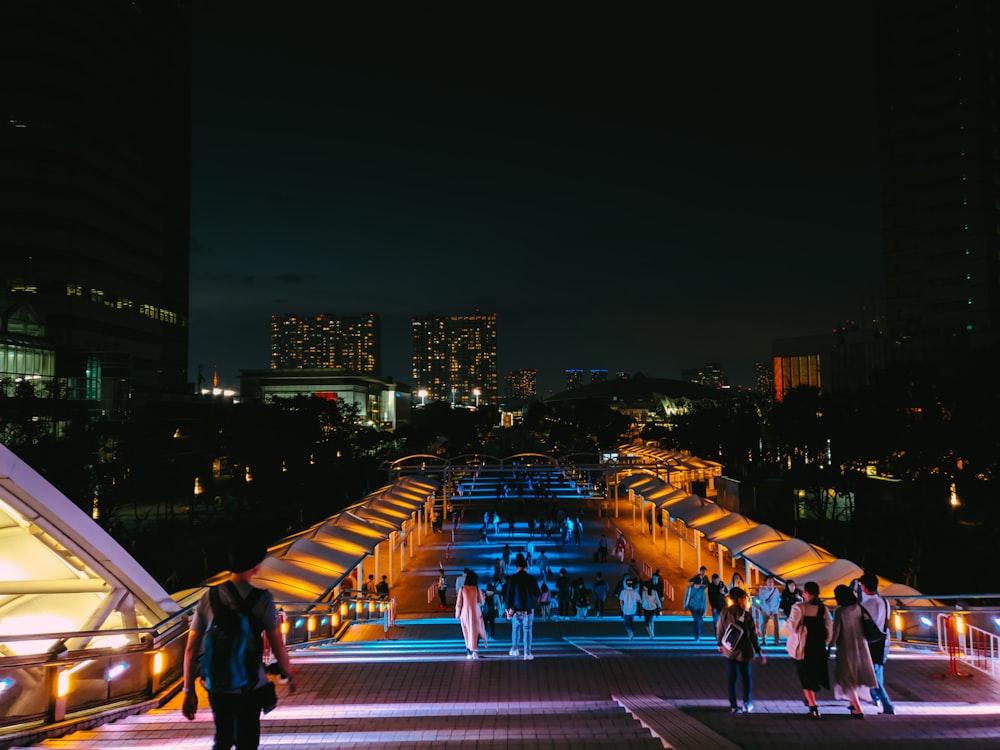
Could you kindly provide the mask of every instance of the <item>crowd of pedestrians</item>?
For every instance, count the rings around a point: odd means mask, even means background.
[[[716,572],[710,576],[703,565],[687,582],[682,608],[692,619],[691,638],[699,643],[705,634],[705,618],[711,613],[712,632],[726,664],[726,694],[733,713],[753,712],[753,663],[767,664],[764,645],[781,645],[783,634],[809,716],[817,719],[821,716],[817,694],[832,688],[835,699],[846,701],[850,716],[864,718],[863,700],[891,715],[896,711],[885,687],[885,661],[889,654],[891,611],[888,601],[878,594],[878,578],[868,572],[850,585],[836,586],[833,602],[823,602],[816,582],[779,581],[770,575],[753,591],[736,574],[729,586]],[[508,533],[493,564],[493,580],[481,588],[476,572],[466,570],[455,579],[455,607],[469,659],[478,659],[480,650],[496,639],[496,620],[504,617],[511,622],[510,656],[533,660],[532,637],[535,615],[545,621],[607,616],[609,600],[630,641],[635,637],[635,624],[640,614],[648,639],[656,639],[656,621],[665,606],[664,582],[658,569],[644,579],[633,559],[619,578],[606,579],[604,565],[609,560],[623,564],[630,545],[618,529],[612,545],[604,528],[593,536],[595,568],[580,574],[578,561],[573,567],[558,564],[564,544],[582,545],[586,535],[582,517],[559,512],[555,518],[520,522],[511,514],[508,518]],[[498,513],[486,511],[483,517],[482,540],[498,533],[501,521]],[[448,581],[442,566],[437,583],[441,608],[448,607]],[[884,637],[875,641],[864,633],[863,621],[874,621]],[[552,558],[556,558],[559,573],[553,573]]]

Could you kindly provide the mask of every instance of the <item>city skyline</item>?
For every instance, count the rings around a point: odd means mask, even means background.
[[[409,320],[416,316],[496,312],[498,372],[535,368],[540,396],[562,388],[567,368],[604,368],[673,379],[715,361],[734,385],[753,386],[756,362],[770,360],[772,339],[824,333],[861,314],[860,298],[881,280],[873,20],[860,11],[847,11],[806,37],[792,15],[776,9],[733,10],[726,16],[690,8],[659,14],[533,15],[531,19],[485,16],[481,10],[395,9],[390,15],[311,3],[278,9],[258,4],[212,3],[194,7],[190,378],[200,363],[234,385],[240,370],[267,367],[270,316],[287,314],[380,315],[383,334],[383,376],[409,383]]]

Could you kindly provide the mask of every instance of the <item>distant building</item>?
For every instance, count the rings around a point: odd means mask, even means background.
[[[773,397],[775,392],[774,381],[775,383],[775,367],[773,362],[757,362],[755,365],[756,373],[755,390],[759,393],[768,396]]]
[[[572,390],[582,385],[583,385],[583,369],[565,369],[565,386],[567,391]]]
[[[968,352],[996,348],[1000,337],[1000,263],[997,209],[1000,204],[1000,114],[997,82],[1000,77],[1000,53],[995,36],[1000,26],[1000,4],[983,2],[890,4],[876,3],[878,65],[880,162],[886,311],[887,355],[891,361],[934,363],[945,373],[967,368]]]
[[[55,349],[45,337],[45,327],[31,305],[21,303],[0,312],[0,394],[10,397],[18,392],[20,383],[30,383],[33,392],[37,386],[49,386],[55,379]]]
[[[11,61],[4,69],[4,114],[0,130],[0,246],[0,306],[28,302],[44,322],[55,356],[55,372],[70,398],[91,400],[102,419],[126,419],[134,402],[166,394],[190,392],[188,371],[191,41],[191,4],[137,0],[112,3],[6,3],[0,6],[0,20]]]
[[[727,380],[719,363],[708,363],[700,368],[682,370],[682,378],[686,381],[712,387],[722,388],[728,386]]]
[[[311,317],[301,317],[297,315],[271,316],[271,350],[270,365],[272,369],[342,369],[378,377],[380,373],[381,329],[379,316],[373,313],[356,316],[338,316],[323,314]]]
[[[241,399],[269,402],[284,398],[313,397],[334,401],[341,405],[356,407],[361,420],[373,427],[392,431],[409,420],[410,406],[410,388],[362,374],[327,368],[299,369],[246,370],[241,372]]]
[[[506,393],[506,397],[526,401],[532,401],[537,400],[538,396],[537,389],[537,369],[520,369],[509,372],[505,377]]]
[[[606,382],[608,379],[608,371],[605,369],[590,369],[590,382],[595,383]]]
[[[615,376],[616,380],[626,380],[630,377],[628,373],[624,371],[616,371]]]
[[[780,402],[791,389],[801,386],[814,387],[825,393],[861,387],[871,383],[874,374],[885,368],[885,351],[882,337],[874,330],[842,326],[830,333],[772,341],[773,363],[773,395]]]
[[[497,403],[499,399],[497,360],[497,317],[495,313],[484,314],[477,312],[471,315],[431,315],[411,318],[412,353],[412,375],[414,394],[425,393],[420,400],[445,400],[455,405],[468,406]]]

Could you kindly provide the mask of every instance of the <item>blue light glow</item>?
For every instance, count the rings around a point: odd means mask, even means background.
[[[6,678],[0,681],[0,694],[1,694],[14,685],[14,681],[10,678]]]
[[[933,623],[932,622],[932,621],[929,617],[925,616],[921,616],[920,618],[920,622],[926,627],[931,627]]]
[[[109,668],[107,674],[107,680],[109,681],[113,680],[122,674],[128,667],[128,665],[124,663],[119,663]]]

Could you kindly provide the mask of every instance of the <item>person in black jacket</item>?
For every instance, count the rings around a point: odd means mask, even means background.
[[[727,605],[727,596],[729,593],[729,589],[717,573],[713,573],[707,591],[709,603],[712,609],[713,627],[713,631],[717,629],[720,616],[722,611]]]
[[[512,619],[512,647],[509,652],[511,656],[519,656],[519,646],[523,646],[523,660],[532,660],[532,628],[535,605],[540,594],[537,579],[526,571],[527,565],[524,555],[518,554],[515,560],[517,571],[507,582],[506,593],[506,612],[508,619]]]

